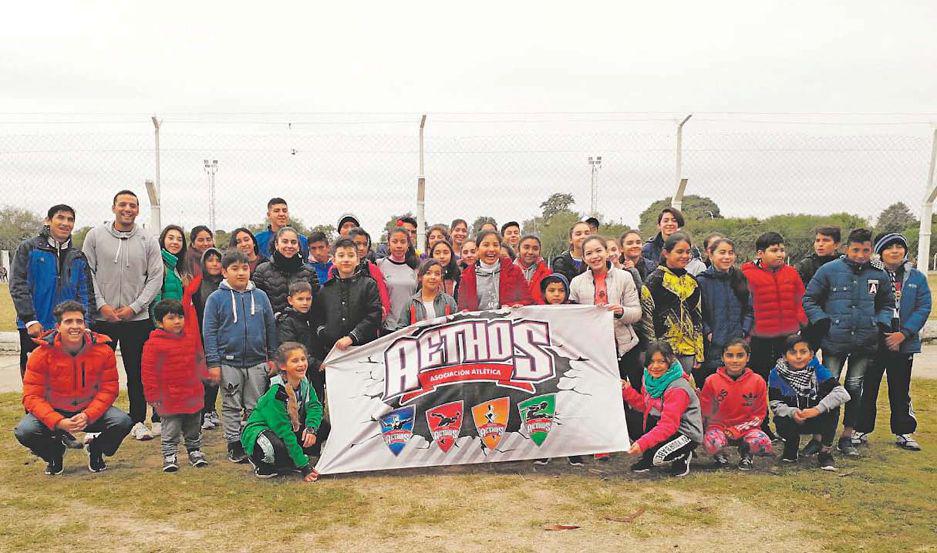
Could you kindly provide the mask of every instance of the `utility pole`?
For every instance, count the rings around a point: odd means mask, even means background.
[[[215,205],[215,175],[218,169],[218,160],[212,160],[204,159],[204,169],[209,178],[209,221],[210,229],[213,234],[216,230]]]
[[[602,156],[588,157],[588,162],[591,167],[591,192],[590,215],[595,216],[597,215],[597,171],[601,168]]]

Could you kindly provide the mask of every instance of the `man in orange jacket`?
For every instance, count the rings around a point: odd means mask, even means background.
[[[129,432],[133,422],[127,414],[112,406],[118,394],[119,388],[115,354],[106,343],[111,340],[106,336],[90,332],[86,327],[84,307],[79,303],[69,300],[59,304],[52,310],[56,321],[55,329],[38,340],[39,346],[29,357],[23,383],[23,404],[28,412],[13,431],[18,441],[48,463],[44,474],[55,475],[63,473],[63,459],[66,448],[62,440],[70,433],[83,431],[98,434],[86,446],[90,472],[101,472],[108,468],[103,457],[113,455]]]

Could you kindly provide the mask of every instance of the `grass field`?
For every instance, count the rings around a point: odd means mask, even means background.
[[[887,432],[887,406],[870,448],[858,462],[837,458],[838,473],[819,472],[812,459],[794,467],[778,466],[773,459],[758,459],[754,473],[706,470],[707,457],[696,459],[693,472],[684,479],[629,474],[627,456],[617,453],[608,465],[590,461],[578,470],[557,459],[546,468],[522,462],[325,477],[315,484],[302,484],[297,476],[260,481],[253,477],[249,466],[224,462],[220,430],[206,432],[206,451],[213,465],[199,470],[185,465],[175,475],[160,472],[159,442],[126,442],[102,475],[88,473],[84,453],[72,451],[66,456],[66,474],[56,478],[42,475],[44,464],[18,445],[8,430],[0,438],[0,551],[72,551],[88,543],[103,551],[247,551],[409,549],[456,551],[492,550],[509,551],[707,551],[781,550],[786,551],[937,551],[937,381],[916,380],[913,388],[924,452],[912,453],[894,448]],[[1,394],[0,425],[10,430],[23,414],[16,394]],[[549,531],[544,528],[558,523],[579,526],[571,531]]]
[[[6,283],[0,283],[0,331],[16,331],[16,323],[15,325],[16,316],[9,290],[9,285]]]

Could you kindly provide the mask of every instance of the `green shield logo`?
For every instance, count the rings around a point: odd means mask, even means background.
[[[552,428],[555,412],[556,394],[544,394],[546,395],[537,396],[530,398],[518,404],[518,411],[530,438],[538,447],[542,445]]]

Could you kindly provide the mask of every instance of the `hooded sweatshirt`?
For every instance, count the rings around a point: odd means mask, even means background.
[[[738,439],[751,430],[759,428],[766,416],[768,403],[768,394],[765,380],[751,370],[747,368],[737,377],[730,376],[725,367],[721,367],[707,378],[700,394],[702,415],[706,424],[706,430],[717,428],[723,430],[730,439]]]
[[[221,282],[219,289],[212,293],[206,302],[203,324],[203,332],[206,360],[208,367],[217,367],[222,364],[241,368],[253,366],[274,358],[277,345],[277,334],[274,314],[269,300],[264,292],[255,288],[253,282],[248,282],[247,288],[243,291],[234,290],[226,280]]]
[[[104,304],[116,308],[128,306],[134,310],[133,322],[148,319],[148,306],[160,291],[163,284],[163,260],[159,243],[137,224],[128,232],[117,231],[111,221],[91,230],[85,238],[82,250],[93,273],[95,300],[98,311]],[[106,320],[99,311],[94,314],[95,320]]]

